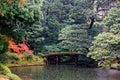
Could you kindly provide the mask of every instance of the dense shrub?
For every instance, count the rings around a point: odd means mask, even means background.
[[[6,52],[8,48],[8,41],[7,43],[1,35],[0,36],[0,54],[2,54]]]
[[[96,37],[95,38],[94,42],[93,40],[93,45],[91,46],[89,50],[91,51],[88,53],[88,57],[89,56],[97,61],[100,61],[100,66],[105,67],[105,65],[107,69],[109,64],[109,68],[112,61],[113,60],[119,58],[120,58],[120,39],[119,35],[115,35],[112,33],[108,33],[104,32],[100,34]]]
[[[0,70],[2,71],[2,75],[3,74],[11,73],[10,69],[6,66],[1,63],[0,64]]]
[[[12,71],[6,66],[0,63],[0,69],[1,73],[9,77],[10,79],[11,80],[21,80],[18,76],[10,72]]]
[[[7,73],[6,76],[7,76],[11,79],[9,80],[22,80],[16,75],[11,73]]]

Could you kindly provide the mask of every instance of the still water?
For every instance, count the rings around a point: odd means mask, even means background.
[[[114,70],[108,70],[97,68],[83,68],[75,66],[67,65],[60,65],[58,66],[54,65],[51,65],[47,66],[37,66],[23,67],[11,68],[13,72],[14,73],[19,75],[22,79],[23,80],[120,80],[120,71]]]

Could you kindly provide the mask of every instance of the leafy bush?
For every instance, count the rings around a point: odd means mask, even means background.
[[[42,0],[32,0],[34,1],[28,0],[0,0],[0,20],[1,18],[0,22],[1,26],[0,24],[0,33],[4,35],[4,34],[14,39],[14,41],[19,43],[20,42],[24,40],[25,40],[25,31],[28,26],[31,27],[32,25],[33,24],[40,21],[43,17],[42,17],[43,15],[41,9],[41,4]]]
[[[111,27],[115,24],[119,24],[120,20],[119,22],[120,18],[120,14],[119,16],[120,12],[120,8],[119,7],[117,8],[113,8],[108,11],[108,16],[104,18],[102,24],[103,24],[110,29],[115,29]]]
[[[120,64],[116,63],[114,64],[113,65],[112,63],[111,68],[118,69],[120,70]]]
[[[7,43],[1,35],[0,36],[0,54],[2,54],[6,52],[8,48],[8,41]]]
[[[40,56],[44,56],[44,53],[39,52],[35,55]]]
[[[99,30],[95,25],[92,29],[88,30],[88,34],[92,36],[93,37],[97,36],[99,34]]]
[[[117,8],[113,8],[108,11],[108,16],[104,18],[102,24],[104,24],[104,26],[108,28],[108,31],[106,32],[104,32],[95,37],[95,40],[93,42],[93,46],[90,47],[90,53],[89,51],[88,56],[100,62],[99,63],[98,65],[103,67],[106,68],[110,68],[111,66],[111,64],[120,63],[118,62],[114,62],[114,60],[119,60],[120,56],[120,14],[119,16],[120,12],[120,8],[119,7]]]
[[[3,74],[11,73],[10,69],[6,66],[1,63],[0,64],[0,70],[2,71],[2,75]]]
[[[104,67],[102,68],[110,69],[111,65],[111,60],[107,59],[109,60],[100,61],[98,64],[99,67]]]
[[[7,54],[4,54],[7,52],[8,48],[8,43],[3,35],[0,34],[0,61],[1,63],[5,63],[8,57]]]
[[[15,53],[7,53],[8,58],[11,60],[18,60],[19,58],[17,54]]]
[[[33,55],[26,52],[23,53],[27,59],[28,61],[28,59],[32,59],[33,57]]]
[[[5,54],[0,54],[0,62],[2,63],[6,63],[9,59],[9,58],[8,54],[4,53]]]
[[[47,53],[56,52],[60,52],[61,50],[58,45],[54,44],[50,45],[45,45],[42,50],[43,53]]]
[[[10,72],[12,71],[6,66],[1,63],[0,64],[0,69],[1,73],[9,77],[10,79],[11,80],[21,80],[18,76]]]
[[[112,33],[104,32],[95,37],[95,40],[93,42],[93,46],[91,46],[89,50],[91,51],[88,53],[88,56],[96,60],[97,61],[101,61],[102,60],[101,66],[104,67],[106,66],[107,69],[108,66],[111,62],[111,61],[115,59],[120,58],[120,39],[119,35],[115,35]],[[108,65],[108,62],[109,60],[110,62],[109,63]]]
[[[11,79],[9,80],[22,80],[16,75],[11,73],[7,73],[6,76],[7,76]]]

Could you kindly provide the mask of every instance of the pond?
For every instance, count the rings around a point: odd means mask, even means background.
[[[25,67],[21,67],[11,68],[12,72],[18,75],[24,80],[120,80],[120,71],[116,70],[107,70],[99,68],[82,68],[77,66],[71,65],[51,65],[47,66],[35,66]]]

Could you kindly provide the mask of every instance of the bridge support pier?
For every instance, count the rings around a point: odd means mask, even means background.
[[[74,62],[75,65],[79,64],[78,63],[78,55],[75,55],[74,58],[75,61]]]
[[[79,58],[78,58],[80,54],[82,57],[82,54],[74,53],[68,53],[70,54],[66,53],[55,53],[51,54],[48,54],[42,57],[46,58],[45,62],[48,64],[54,64],[58,65],[58,64],[66,62],[68,65],[69,61],[71,65],[71,63],[77,65],[78,63]],[[66,60],[65,61],[63,60],[64,56],[70,56],[71,58],[64,57],[66,58],[64,59],[68,59],[70,59],[66,61]]]
[[[58,56],[56,56],[56,64],[57,66],[60,62],[60,57]]]

